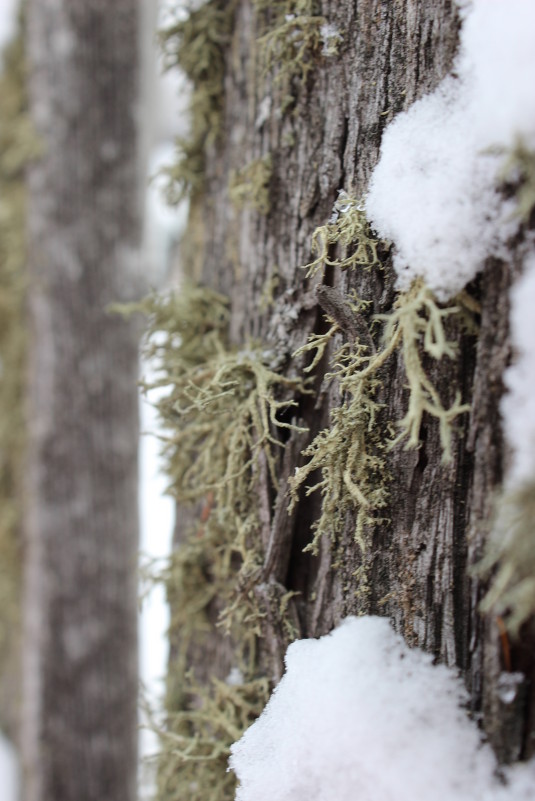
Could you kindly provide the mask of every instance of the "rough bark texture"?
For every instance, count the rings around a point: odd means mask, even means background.
[[[31,167],[29,178],[30,343],[29,432],[26,538],[24,699],[22,740],[26,801],[125,801],[136,798],[137,690],[136,558],[137,554],[137,335],[132,325],[106,310],[110,303],[132,298],[136,290],[140,192],[137,143],[137,0],[32,0],[27,8],[31,111],[44,156]]]
[[[324,322],[311,290],[318,279],[307,282],[299,266],[310,261],[310,238],[315,227],[328,221],[339,188],[352,188],[357,197],[363,194],[379,153],[382,131],[395,114],[434,88],[450,70],[458,47],[459,20],[456,5],[450,0],[340,0],[321,3],[321,13],[344,34],[338,57],[319,60],[304,86],[295,86],[295,105],[283,113],[277,110],[277,89],[258,69],[259,17],[248,0],[238,1],[232,43],[227,52],[223,135],[207,159],[207,189],[202,207],[205,241],[200,276],[206,284],[230,296],[232,303],[232,335],[237,344],[256,337],[289,358],[312,331],[319,332]],[[432,652],[438,660],[459,668],[466,678],[475,713],[482,712],[482,724],[502,760],[512,760],[533,751],[532,719],[534,663],[528,648],[512,648],[512,665],[506,665],[497,621],[480,617],[477,606],[485,591],[485,582],[470,571],[480,558],[491,520],[493,495],[502,478],[505,454],[498,409],[502,390],[501,375],[509,359],[507,294],[517,265],[492,260],[470,290],[482,305],[480,337],[468,336],[451,322],[450,334],[460,342],[459,359],[425,364],[446,405],[451,403],[458,388],[473,411],[459,420],[452,464],[442,465],[437,422],[424,417],[419,450],[407,451],[400,446],[388,455],[390,501],[384,519],[369,533],[371,544],[364,556],[354,538],[354,520],[348,518],[337,571],[332,569],[331,545],[323,540],[319,558],[301,552],[311,538],[310,526],[318,514],[318,495],[302,500],[291,520],[281,514],[276,525],[285,526],[287,567],[271,577],[271,592],[280,593],[280,585],[300,593],[293,601],[302,636],[320,636],[347,614],[364,612],[389,616],[408,642]],[[249,207],[238,213],[228,201],[229,173],[269,153],[272,158],[269,213],[264,216]],[[384,273],[327,273],[321,281],[373,301],[372,314],[392,309],[391,270],[387,261]],[[382,422],[402,419],[407,407],[406,379],[401,358],[392,357],[382,370]],[[310,427],[310,436],[329,424],[329,409],[340,402],[336,386],[331,383],[315,398],[301,403],[299,415]],[[501,670],[524,669],[527,684],[514,709],[500,703],[496,687]],[[267,614],[266,667],[275,678],[280,675],[286,642],[269,624],[269,601],[263,598]],[[262,312],[261,292],[276,266],[279,279],[273,307]],[[365,561],[369,579],[369,591],[361,593],[354,573]],[[299,457],[296,449],[290,449],[292,464],[281,467],[281,473],[292,474]],[[262,101],[272,104],[268,118],[260,111]]]

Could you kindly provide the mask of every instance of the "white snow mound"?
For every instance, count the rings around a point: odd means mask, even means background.
[[[509,772],[506,787],[495,777],[496,763],[491,747],[482,744],[477,727],[462,708],[467,696],[455,672],[443,666],[433,666],[431,657],[417,649],[410,649],[383,617],[347,618],[334,632],[318,640],[300,640],[289,646],[286,657],[286,672],[260,717],[232,747],[230,763],[240,782],[235,801],[430,801],[531,801],[535,796],[535,764],[522,765]]]

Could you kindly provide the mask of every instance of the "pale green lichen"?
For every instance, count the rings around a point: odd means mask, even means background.
[[[453,419],[470,408],[457,397],[451,407],[445,409],[437,392],[423,367],[422,352],[438,360],[444,357],[455,358],[457,344],[447,339],[443,320],[458,311],[458,307],[440,308],[428,288],[417,280],[408,292],[399,295],[390,314],[373,316],[371,323],[378,345],[376,349],[371,334],[364,340],[349,341],[337,348],[332,357],[333,369],[325,378],[338,380],[342,403],[331,412],[331,427],[320,432],[304,452],[307,461],[291,481],[292,503],[296,503],[300,489],[308,477],[319,470],[322,478],[306,490],[307,495],[320,489],[322,496],[322,507],[311,548],[317,550],[319,537],[325,534],[335,538],[344,527],[348,512],[354,512],[356,519],[355,537],[364,553],[366,549],[365,529],[377,523],[387,500],[385,452],[404,440],[408,448],[419,447],[422,418],[425,412],[438,420],[444,462],[451,460],[451,431]],[[308,276],[313,276],[325,266],[363,269],[382,268],[378,248],[386,246],[373,236],[366,219],[363,205],[346,192],[340,192],[331,221],[314,232],[312,246],[318,257],[305,266]],[[380,406],[376,399],[381,382],[381,368],[396,350],[402,354],[408,382],[409,402],[407,414],[397,423],[400,433],[393,437],[378,421]],[[314,370],[324,355],[328,345],[340,331],[337,321],[327,317],[331,327],[326,333],[314,336],[295,354],[316,353],[307,371]],[[356,316],[366,311],[367,303],[351,292],[345,300],[346,307]],[[463,303],[464,314],[469,312]],[[339,252],[333,255],[334,246]]]
[[[366,216],[364,204],[342,189],[334,205],[331,220],[326,225],[318,227],[313,233],[311,246],[312,252],[316,254],[316,258],[305,266],[307,277],[312,276],[325,267],[334,267],[342,269],[363,267],[367,269],[382,268],[382,263],[379,258],[378,250],[381,246],[386,247],[387,243],[377,239],[372,234]],[[338,253],[336,257],[331,255],[332,246],[337,246]]]
[[[211,510],[206,528],[226,532],[230,551],[242,558],[242,570],[248,569],[255,553],[248,541],[257,524],[255,503],[252,496],[261,459],[273,487],[277,487],[276,452],[284,447],[281,431],[302,430],[280,417],[297,404],[294,395],[307,391],[302,378],[282,376],[269,365],[274,355],[255,344],[243,349],[231,347],[228,340],[229,306],[223,297],[207,289],[185,285],[178,292],[152,297],[136,307],[150,316],[146,350],[160,364],[161,370],[145,389],[166,388],[166,392],[156,404],[167,433],[163,448],[170,491],[182,505],[202,502],[211,497]]]
[[[188,675],[187,679],[194,703],[190,708],[168,715],[166,729],[160,731],[161,755],[157,781],[158,785],[158,798],[170,801],[181,801],[186,798],[190,801],[233,801],[236,789],[236,777],[227,770],[230,746],[237,741],[263,710],[269,696],[268,679],[260,679],[236,684],[213,680],[210,688],[197,686],[193,676]]]
[[[343,529],[349,511],[356,514],[355,537],[362,551],[366,551],[365,527],[374,523],[377,512],[386,505],[387,495],[384,478],[385,462],[384,458],[385,442],[376,420],[380,407],[375,398],[379,384],[377,372],[388,356],[388,352],[372,353],[368,342],[344,342],[332,355],[333,370],[325,379],[337,379],[343,400],[340,406],[331,411],[331,427],[320,432],[304,452],[307,461],[290,481],[292,504],[297,502],[300,489],[309,476],[320,470],[320,481],[306,489],[307,496],[320,489],[322,496],[321,514],[314,526],[314,538],[308,548],[316,552],[320,537],[326,535],[335,538]],[[371,233],[361,204],[345,192],[341,192],[335,204],[331,221],[314,232],[311,246],[318,258],[305,266],[308,276],[314,275],[325,266],[345,268],[359,266],[370,268],[378,265],[378,242]],[[326,333],[313,336],[294,356],[315,353],[306,371],[313,371],[324,355],[326,349],[340,329],[334,319],[327,317],[331,327]],[[353,293],[346,298],[346,303],[355,315],[365,311],[368,304]],[[334,244],[343,249],[338,259],[331,255]]]
[[[375,397],[379,383],[374,372],[365,370],[371,361],[366,347],[356,343],[345,343],[335,351],[333,356],[334,370],[327,378],[333,377],[338,380],[344,400],[340,406],[331,411],[331,427],[320,432],[304,452],[307,461],[290,481],[293,504],[297,501],[300,487],[317,470],[321,471],[321,480],[306,489],[306,496],[320,489],[322,496],[321,518],[314,525],[314,538],[308,549],[316,553],[320,536],[334,537],[342,531],[348,512],[354,510],[356,514],[355,538],[364,551],[365,545],[363,533],[365,525],[373,522],[374,513],[386,505],[387,495],[384,482],[384,447],[377,422],[379,407]],[[300,355],[312,348],[317,349],[316,358],[309,367],[314,367],[317,358],[338,329],[332,320],[332,328],[322,337],[315,337],[295,355]]]
[[[282,105],[283,112],[293,101],[293,83],[304,85],[310,72],[324,59],[337,55],[341,37],[321,14],[321,4],[314,0],[285,0],[269,3],[264,0],[254,0],[255,7],[262,16],[265,33],[258,40],[261,64],[264,75],[270,73],[274,75],[275,86],[282,90]]]
[[[183,288],[177,294],[150,299],[148,307],[154,309],[150,330],[162,330],[154,327],[158,320],[167,325],[172,319],[177,321],[176,329],[162,342],[150,341],[149,350],[161,360],[162,374],[151,386],[167,386],[170,392],[157,404],[163,421],[171,427],[173,432],[164,449],[172,491],[181,503],[203,499],[209,490],[215,493],[217,507],[233,509],[250,487],[250,473],[261,452],[265,458],[272,482],[276,487],[275,450],[284,445],[276,431],[296,428],[280,419],[281,413],[296,405],[294,394],[304,390],[302,379],[283,376],[269,367],[274,355],[255,344],[239,349],[230,347],[224,333],[228,312],[222,298],[206,290]],[[207,320],[204,315],[212,302],[215,309]]]
[[[491,570],[496,569],[489,591],[480,606],[482,612],[500,615],[504,620],[512,636],[517,637],[520,628],[535,612],[535,481],[517,489],[510,489],[503,492],[496,502],[497,512],[486,557],[479,566],[477,573],[488,574]]]
[[[270,193],[269,189],[272,171],[272,159],[270,154],[254,160],[240,170],[231,172],[229,180],[229,198],[235,207],[240,210],[249,205],[261,214],[268,215],[270,208]]]
[[[215,143],[220,134],[224,92],[225,60],[224,49],[230,40],[233,23],[235,4],[232,0],[210,0],[197,7],[193,4],[185,10],[182,4],[177,4],[177,20],[159,33],[164,56],[164,64],[167,69],[179,67],[192,83],[192,93],[190,105],[190,135],[177,140],[178,161],[163,172],[169,176],[168,196],[171,202],[177,203],[183,196],[201,191],[204,183],[206,149]]]
[[[276,80],[280,82],[289,81],[296,76],[303,83],[314,64],[313,58],[315,53],[321,52],[322,40],[320,29],[325,22],[325,17],[308,13],[293,14],[289,13],[280,19],[275,27],[259,39],[265,69],[275,68],[276,72]],[[307,3],[312,7],[314,3]]]
[[[501,176],[502,181],[515,185],[515,199],[516,203],[515,216],[519,217],[523,223],[527,224],[535,207],[535,152],[527,146],[523,140],[518,140],[512,150],[508,155],[502,169]]]
[[[396,424],[401,428],[399,435],[388,445],[393,448],[397,443],[406,440],[406,448],[418,448],[420,441],[420,432],[423,415],[427,413],[438,420],[443,459],[444,464],[450,462],[452,457],[451,446],[452,423],[458,415],[469,411],[469,404],[462,404],[459,391],[449,409],[444,407],[436,389],[424,370],[422,363],[421,348],[434,359],[439,360],[446,356],[453,360],[457,353],[457,343],[447,339],[444,327],[444,319],[460,310],[457,306],[440,308],[431,291],[420,281],[416,281],[408,292],[400,295],[395,303],[393,312],[388,315],[376,315],[375,319],[385,323],[383,338],[385,345],[384,354],[389,354],[400,346],[408,381],[409,401],[407,415]]]
[[[226,759],[231,742],[239,738],[266,701],[267,682],[259,677],[255,649],[262,615],[250,581],[264,562],[256,495],[261,470],[273,489],[277,486],[277,454],[284,446],[283,433],[299,428],[281,418],[296,404],[295,396],[307,390],[302,378],[281,376],[273,367],[273,355],[256,344],[240,349],[229,344],[229,309],[227,299],[210,290],[186,284],[174,293],[151,297],[136,307],[150,316],[145,348],[160,368],[158,376],[145,388],[165,390],[156,403],[165,429],[163,445],[170,491],[191,514],[194,522],[158,578],[166,585],[172,615],[169,633],[173,657],[169,666],[166,725],[158,729],[163,746],[158,765],[159,801],[188,797],[198,799],[232,799],[235,781],[226,773]],[[192,657],[223,632],[228,633],[234,658],[245,678],[236,687],[215,681],[209,686],[198,687],[188,669]]]

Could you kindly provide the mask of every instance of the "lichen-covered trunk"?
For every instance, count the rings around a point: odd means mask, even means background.
[[[281,677],[284,651],[291,636],[316,637],[327,632],[348,613],[387,615],[409,643],[427,649],[440,661],[460,669],[469,687],[472,706],[500,757],[507,761],[530,755],[533,749],[533,631],[523,630],[523,647],[508,644],[501,621],[478,611],[489,580],[473,569],[480,562],[489,532],[494,494],[502,480],[506,459],[499,414],[503,370],[509,359],[507,291],[519,266],[513,254],[510,264],[492,260],[470,288],[479,331],[461,324],[454,314],[446,323],[447,337],[458,342],[458,357],[435,360],[422,353],[423,366],[447,409],[458,396],[472,408],[454,419],[451,461],[444,463],[438,420],[424,412],[417,448],[406,449],[403,443],[380,450],[386,502],[358,523],[358,503],[332,531],[318,540],[318,555],[302,551],[313,539],[313,524],[321,516],[322,494],[300,492],[291,512],[286,511],[287,482],[304,460],[300,453],[321,429],[333,429],[333,413],[344,403],[337,380],[326,380],[334,348],[352,339],[348,323],[327,347],[305,392],[295,394],[297,407],[278,418],[309,429],[309,434],[287,430],[287,448],[277,456],[278,491],[261,459],[254,480],[264,561],[262,569],[241,585],[242,598],[253,592],[261,612],[260,662],[271,681]],[[396,114],[433,89],[450,70],[457,51],[460,22],[456,5],[450,0],[388,2],[379,0],[323,0],[313,9],[341,34],[334,49],[311,42],[304,69],[268,36],[285,17],[277,19],[278,5],[239,0],[216,4],[233,17],[231,32],[223,41],[224,77],[220,135],[204,141],[204,177],[193,189],[188,237],[183,246],[183,269],[196,280],[230,297],[230,340],[235,347],[247,350],[255,340],[287,376],[303,370],[307,356],[293,357],[311,333],[324,334],[328,290],[316,290],[318,284],[338,290],[332,297],[355,295],[369,303],[362,315],[369,325],[374,314],[391,314],[397,298],[389,255],[379,247],[379,269],[341,269],[331,266],[309,278],[300,266],[312,262],[311,233],[328,222],[340,189],[362,198],[379,154],[382,132]],[[404,360],[399,349],[379,369],[375,398],[378,404],[372,448],[393,438],[391,425],[405,417],[409,398]],[[501,702],[497,684],[502,671],[523,670],[526,682],[513,705]],[[224,678],[232,662],[215,629],[212,636],[213,672]],[[345,248],[330,244],[329,261],[339,260]],[[192,654],[202,676],[206,675],[206,649],[200,661]],[[379,346],[378,335],[370,325],[370,347]],[[265,69],[266,47],[276,53]],[[281,608],[292,623],[281,625]],[[179,541],[186,535],[179,515]],[[339,449],[349,448],[350,440],[339,440]],[[321,480],[320,470],[306,484]]]
[[[26,801],[132,801],[136,797],[137,699],[136,557],[137,553],[137,334],[134,326],[108,310],[110,303],[132,299],[136,291],[141,188],[137,139],[138,1],[122,0],[110,4],[102,0],[31,0],[27,5],[30,111],[43,154],[29,169],[29,288],[30,350],[25,544],[24,653],[22,745]]]

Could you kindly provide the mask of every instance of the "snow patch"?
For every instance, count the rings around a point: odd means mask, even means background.
[[[535,297],[535,255],[531,254],[525,261],[523,274],[511,289],[511,308],[510,312],[511,338],[515,354],[515,362],[504,372],[504,382],[508,391],[503,397],[501,407],[504,429],[507,440],[513,451],[512,463],[507,478],[509,485],[518,487],[535,479]]]
[[[366,207],[369,218],[379,235],[395,243],[394,266],[398,274],[398,288],[405,290],[416,277],[422,277],[441,301],[459,292],[478,272],[489,255],[499,249],[518,225],[511,220],[512,204],[504,201],[496,190],[497,179],[504,162],[504,155],[521,137],[529,148],[535,148],[535,50],[532,33],[535,27],[535,4],[521,0],[474,0],[473,6],[463,10],[460,52],[456,60],[454,73],[446,78],[435,91],[419,100],[406,112],[399,114],[384,133],[379,162],[372,175]]]
[[[260,717],[232,747],[230,763],[240,782],[235,801],[428,801],[526,801],[535,797],[535,762],[507,771],[506,785],[496,777],[496,761],[490,746],[481,744],[480,733],[465,711],[466,692],[455,672],[443,666],[433,666],[431,656],[417,649],[410,649],[383,617],[348,618],[334,632],[318,640],[300,640],[289,646],[286,657],[286,672]]]
[[[337,27],[331,23],[324,23],[320,28],[320,33],[323,44],[322,53],[325,57],[335,56],[338,52],[338,45],[342,42],[343,38]]]
[[[245,680],[244,676],[241,670],[237,667],[232,667],[225,681],[227,685],[232,686],[239,686],[244,684]]]
[[[2,797],[3,801],[15,801],[19,798],[20,770],[17,753],[12,745],[0,731],[0,786],[2,789]]]

